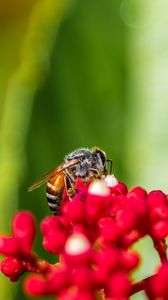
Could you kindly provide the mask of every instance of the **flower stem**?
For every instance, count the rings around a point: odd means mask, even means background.
[[[138,292],[145,290],[145,287],[149,280],[150,280],[156,276],[155,274],[153,275],[148,277],[135,283],[131,285],[130,296]]]
[[[162,265],[166,260],[167,262],[167,256],[166,252],[167,246],[165,240],[166,239],[161,239],[163,240],[153,240],[154,246],[159,255]]]

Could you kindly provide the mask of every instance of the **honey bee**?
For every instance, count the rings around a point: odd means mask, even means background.
[[[29,192],[40,187],[43,184],[47,183],[46,193],[48,204],[50,209],[54,215],[58,215],[60,211],[64,189],[65,189],[69,197],[71,197],[76,194],[75,187],[75,182],[78,177],[82,179],[85,183],[89,182],[93,178],[99,178],[103,176],[107,175],[107,161],[112,161],[106,159],[106,155],[104,151],[96,147],[90,149],[84,148],[76,150],[69,154],[64,157],[64,162],[55,168],[35,183],[28,188]]]

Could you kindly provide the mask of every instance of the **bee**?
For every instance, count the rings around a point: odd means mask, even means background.
[[[35,183],[28,188],[29,192],[34,190],[38,188],[47,182],[46,194],[48,203],[50,209],[55,216],[59,214],[62,202],[62,197],[65,188],[67,193],[70,198],[76,193],[75,186],[76,179],[80,178],[86,183],[95,178],[100,178],[103,176],[107,175],[107,161],[111,161],[106,159],[106,155],[104,151],[96,147],[91,149],[83,148],[76,150],[65,156],[63,163],[59,165],[40,179],[40,180]]]

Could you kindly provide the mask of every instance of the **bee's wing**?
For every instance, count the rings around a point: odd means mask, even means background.
[[[80,159],[75,159],[67,162],[65,162],[61,164],[57,167],[52,170],[43,176],[36,182],[29,187],[28,188],[28,192],[34,191],[33,190],[38,188],[47,182],[49,179],[53,177],[58,173],[75,165],[79,163],[80,161]]]

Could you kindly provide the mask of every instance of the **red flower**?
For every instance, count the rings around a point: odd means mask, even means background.
[[[8,277],[11,281],[15,281],[19,279],[20,275],[27,271],[32,271],[43,272],[48,265],[47,263],[41,264],[36,258],[32,250],[33,243],[35,238],[35,222],[34,218],[31,213],[27,212],[21,212],[16,214],[13,220],[12,225],[12,230],[13,234],[11,237],[1,236],[0,239],[0,254],[7,256],[1,263],[1,272]]]
[[[125,300],[138,291],[145,290],[150,300],[160,299],[164,300],[168,299],[167,279],[168,275],[168,267],[165,238],[168,234],[168,198],[162,191],[153,191],[148,194],[144,189],[137,187],[128,192],[126,185],[118,182],[114,175],[108,175],[99,180],[95,180],[86,184],[80,178],[76,182],[76,195],[70,200],[65,190],[62,201],[61,214],[57,216],[47,216],[41,223],[41,230],[43,237],[43,247],[54,255],[59,255],[59,263],[51,264],[39,259],[32,249],[36,231],[34,217],[28,212],[20,212],[14,218],[12,224],[12,236],[0,236],[0,253],[6,256],[1,263],[1,272],[12,281],[16,281],[25,272],[31,273],[24,282],[24,289],[27,294],[33,296],[40,296],[49,295],[56,296],[58,300]],[[131,250],[133,243],[148,234],[153,241],[155,249],[158,253],[162,264],[158,272],[150,277],[136,283],[131,282],[131,273],[138,266],[141,254]]]

